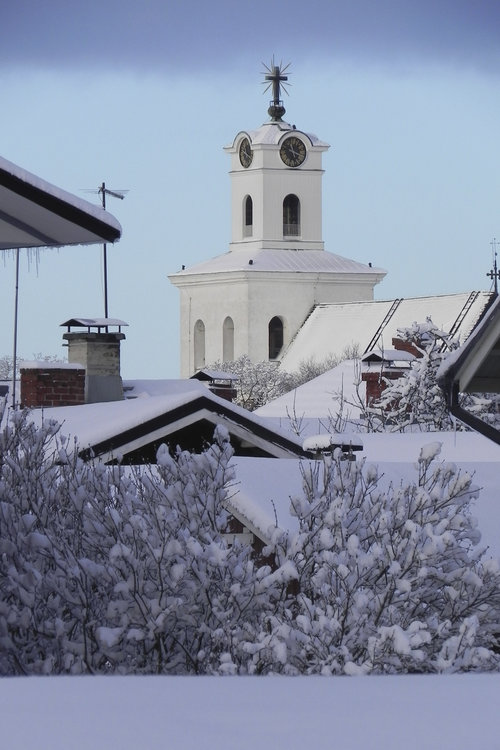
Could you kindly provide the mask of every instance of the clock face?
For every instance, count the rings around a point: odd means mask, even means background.
[[[240,142],[239,153],[240,162],[244,168],[248,168],[252,162],[253,158],[253,154],[250,143],[247,137]]]
[[[284,141],[280,150],[280,156],[285,165],[292,167],[296,167],[302,164],[306,157],[306,147],[302,140],[295,136],[291,136]]]

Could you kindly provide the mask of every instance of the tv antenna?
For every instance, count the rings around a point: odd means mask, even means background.
[[[112,190],[106,187],[105,182],[102,183],[97,190],[91,190],[85,191],[101,195],[102,205],[103,209],[106,209],[106,196],[109,195],[122,201],[129,190],[117,189]],[[108,292],[107,269],[107,244],[103,242],[103,272],[104,282],[103,280],[104,288],[104,317],[108,319]]]
[[[490,243],[492,248],[493,264],[493,268],[486,275],[494,281],[494,294],[496,298],[498,295],[498,281],[500,273],[497,266],[497,241],[495,237]]]

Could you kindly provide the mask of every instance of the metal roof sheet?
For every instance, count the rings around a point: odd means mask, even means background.
[[[72,318],[67,321],[59,325],[68,327],[72,326],[95,327],[100,328],[110,326],[126,326],[130,325],[121,319],[113,318]]]
[[[381,275],[387,274],[384,269],[374,267],[322,250],[259,249],[251,248],[228,252],[180,271],[169,276],[177,278],[199,274],[221,273],[243,271],[251,273],[266,272],[336,273]]]
[[[357,345],[361,354],[383,322],[394,301],[390,300],[317,305],[288,347],[281,360],[281,366],[288,371],[295,371],[302,361],[310,359],[321,361],[331,354],[342,355],[345,350]],[[392,338],[398,335],[396,330],[411,326],[413,322],[424,322],[429,316],[435,325],[448,333],[460,316],[471,296],[470,292],[447,295],[402,299],[388,322],[383,328],[374,346],[384,349],[388,346],[392,347]],[[479,292],[461,320],[459,328],[454,334],[461,342],[465,341],[481,317],[491,298],[491,294],[487,292]]]

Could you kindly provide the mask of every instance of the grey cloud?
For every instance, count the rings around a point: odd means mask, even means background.
[[[56,0],[44,3],[33,0],[19,0],[15,3],[6,3],[0,12],[0,64],[3,68],[23,66],[121,68],[188,71],[231,68],[245,59],[260,59],[264,50],[266,55],[285,53],[294,61],[306,57],[326,57],[399,64],[407,62],[441,62],[497,72],[500,68],[500,4],[495,0],[312,0],[306,3],[295,0],[257,0],[245,4],[231,0],[123,0],[88,0],[78,3]]]

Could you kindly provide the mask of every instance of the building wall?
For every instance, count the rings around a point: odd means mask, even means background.
[[[198,283],[192,282],[181,287],[181,377],[189,377],[198,369],[223,360],[223,328],[225,317],[231,317],[234,324],[234,359],[247,354],[253,362],[268,360],[268,326],[271,319],[276,316],[282,319],[284,330],[283,352],[302,325],[315,304],[373,299],[373,279],[365,283],[360,277],[348,279],[331,274],[287,273],[280,272],[256,273],[241,272],[227,275],[224,279],[214,274]],[[194,349],[194,327],[197,320],[202,320],[205,327],[205,362],[195,362]]]
[[[85,372],[84,368],[68,367],[54,367],[41,362],[38,367],[28,367],[20,369],[21,395],[21,408],[43,408],[73,405],[80,405],[85,403]]]
[[[303,166],[297,169],[285,168],[279,157],[279,150],[275,147],[271,150],[257,146],[254,155],[254,159],[250,168],[244,169],[239,164],[237,154],[233,155],[231,177],[232,215],[231,250],[236,250],[240,247],[251,247],[262,248],[279,247],[285,249],[308,249],[315,250],[324,249],[322,238],[322,184],[321,153],[310,151]],[[296,194],[301,202],[301,237],[283,238],[282,209],[284,198],[291,193]],[[247,195],[251,195],[253,202],[253,231],[251,237],[245,237],[243,231],[243,210],[244,200]],[[307,139],[304,135],[303,139],[307,144]]]

